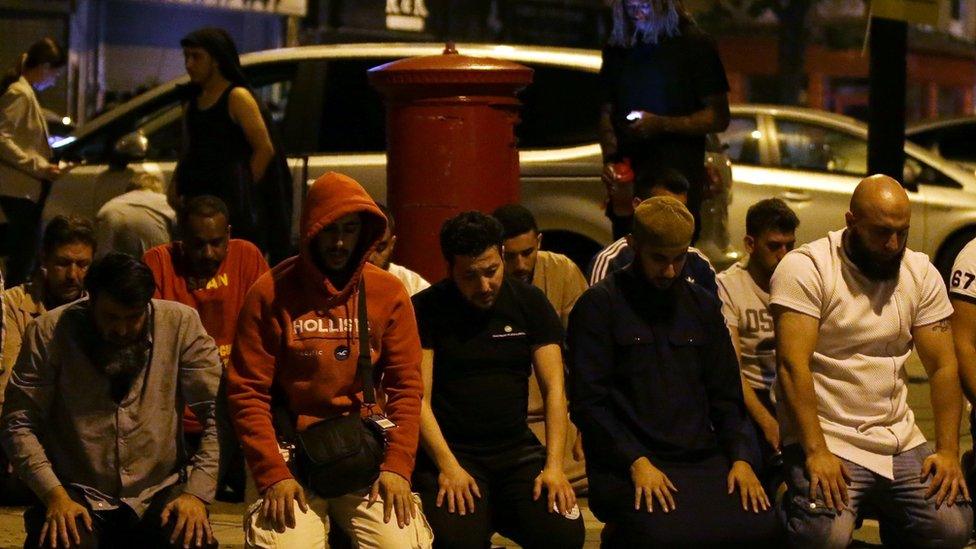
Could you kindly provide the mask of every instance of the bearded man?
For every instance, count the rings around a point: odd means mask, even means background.
[[[0,425],[0,439],[15,471],[40,501],[24,513],[25,547],[132,547],[216,549],[217,545],[206,510],[214,496],[219,457],[215,403],[221,372],[218,350],[193,308],[174,302],[151,299],[156,285],[149,267],[130,256],[114,251],[92,265],[84,278],[88,297],[46,312],[28,325],[23,347],[7,387]],[[187,405],[203,427],[199,446],[192,455],[184,447],[180,420]]]
[[[776,399],[788,488],[780,510],[792,547],[847,547],[861,510],[869,506],[878,513],[883,544],[913,547],[962,547],[968,542],[973,516],[957,453],[962,399],[949,318],[953,312],[940,274],[924,254],[906,249],[912,211],[907,192],[892,178],[877,174],[864,179],[853,192],[845,228],[788,253],[778,265],[771,280],[770,301],[776,337],[777,378]],[[905,365],[914,348],[928,374],[936,436],[934,451],[928,446],[908,404]]]
[[[620,163],[628,161],[637,177],[646,171],[676,170],[689,180],[688,208],[695,218],[695,238],[701,227],[699,212],[708,176],[704,166],[705,140],[708,133],[725,131],[729,123],[728,84],[724,68],[713,41],[699,29],[678,0],[614,0],[612,4],[613,28],[603,55],[600,77],[603,96],[600,109],[600,139],[604,162],[603,178],[611,200],[607,214],[613,223],[615,239],[624,236],[629,230],[633,213],[632,185],[620,185]]]

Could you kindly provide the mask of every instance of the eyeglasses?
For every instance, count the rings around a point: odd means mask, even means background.
[[[631,13],[639,12],[643,12],[650,13],[652,10],[652,2],[648,0],[638,0],[636,1],[624,1],[623,4],[625,10]]]

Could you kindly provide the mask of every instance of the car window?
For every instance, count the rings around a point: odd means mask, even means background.
[[[142,130],[149,140],[148,160],[174,160],[178,158],[182,136],[179,93],[175,89],[112,121],[98,131],[83,138],[69,147],[63,155],[68,159],[83,159],[91,164],[107,161],[115,142],[123,136],[137,130]],[[282,124],[297,67],[291,62],[246,67],[245,71],[258,99],[270,112],[272,124]]]
[[[722,141],[728,146],[727,153],[731,161],[736,164],[749,165],[760,165],[760,144],[762,136],[757,126],[756,118],[752,116],[732,117],[726,131],[721,134]]]
[[[904,177],[905,181],[910,181],[918,185],[927,185],[951,188],[960,188],[963,186],[957,181],[935,168],[910,156],[906,156],[905,163]]]
[[[776,120],[778,146],[781,166],[785,168],[857,175],[865,175],[867,170],[867,143],[864,139],[829,128],[808,123],[789,120]]]
[[[598,75],[578,69],[540,65],[530,65],[533,70],[533,82],[518,95],[523,104],[520,114],[521,122],[515,127],[520,149],[533,149],[575,146],[598,142],[599,105],[601,96]]]
[[[963,124],[944,129],[938,136],[936,140],[939,154],[944,157],[952,160],[973,162],[976,161],[976,124]]]
[[[385,129],[386,113],[381,94],[368,82],[368,70],[393,59],[337,59],[328,62],[322,96],[321,119],[317,150],[326,153],[357,152],[383,152],[386,148]]]

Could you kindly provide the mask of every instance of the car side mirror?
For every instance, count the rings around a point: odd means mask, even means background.
[[[120,137],[116,142],[113,148],[112,160],[113,165],[122,168],[126,167],[129,163],[140,161],[147,157],[149,146],[149,140],[140,129]]]
[[[913,162],[905,161],[903,168],[903,178],[904,186],[908,189],[913,190],[917,189],[918,184],[921,173],[920,167]]]

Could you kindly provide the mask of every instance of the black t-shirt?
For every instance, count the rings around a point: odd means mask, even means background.
[[[489,310],[481,310],[467,302],[451,279],[443,280],[413,297],[422,347],[434,351],[433,380],[431,402],[434,414],[446,440],[453,451],[490,452],[523,443],[530,432],[527,425],[528,381],[532,367],[532,349],[537,346],[563,343],[563,331],[559,318],[542,291],[517,279],[505,278],[494,306]]]
[[[604,102],[612,104],[614,121],[617,131],[620,157],[631,157],[636,169],[674,168],[683,173],[695,184],[704,174],[705,135],[662,134],[648,139],[629,139],[618,129],[630,123],[624,117],[633,110],[641,110],[664,116],[686,116],[705,108],[705,97],[729,92],[729,88],[724,68],[714,42],[694,25],[684,25],[679,36],[666,38],[657,44],[639,44],[630,48],[606,46],[603,51],[603,62],[600,75]]]

